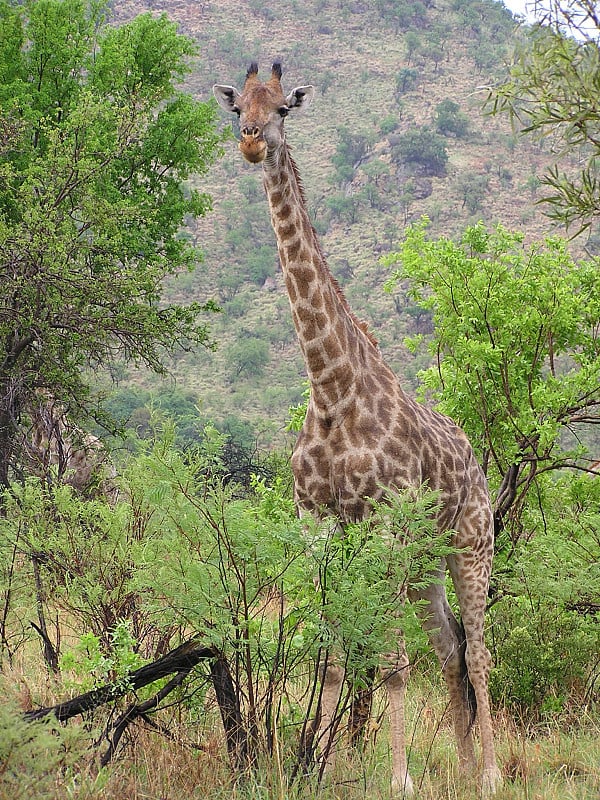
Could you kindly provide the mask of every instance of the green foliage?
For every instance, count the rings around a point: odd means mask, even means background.
[[[245,334],[228,348],[228,359],[230,366],[230,379],[232,382],[241,377],[249,378],[253,376],[260,375],[269,361],[269,344],[256,336]]]
[[[522,235],[510,233],[499,226],[490,232],[481,224],[467,228],[460,242],[443,239],[431,242],[426,235],[426,221],[409,228],[400,252],[386,259],[387,265],[402,264],[391,283],[403,278],[410,281],[409,295],[423,308],[432,311],[435,331],[429,347],[437,363],[421,374],[423,386],[439,402],[441,409],[463,425],[488,469],[493,486],[498,490],[497,511],[501,520],[513,503],[522,500],[540,472],[572,464],[580,453],[580,447],[567,448],[561,437],[567,431],[598,420],[600,356],[597,332],[600,316],[600,297],[596,263],[573,262],[563,239],[548,239],[544,243],[524,246]]]
[[[299,432],[302,428],[306,416],[310,394],[310,385],[307,381],[302,394],[303,398],[302,402],[289,408],[289,417],[286,430],[293,432]]]
[[[21,6],[2,4],[0,50],[0,121],[7,134],[0,139],[0,302],[5,311],[0,322],[2,349],[0,380],[0,480],[7,484],[19,414],[40,387],[75,411],[94,413],[85,368],[102,369],[123,360],[141,363],[158,372],[164,371],[164,354],[190,342],[208,344],[205,313],[214,306],[168,304],[160,300],[164,276],[194,268],[200,254],[178,233],[184,219],[204,214],[210,207],[209,197],[183,184],[192,173],[204,173],[219,151],[213,104],[199,103],[175,87],[187,72],[194,45],[164,16],[143,15],[118,28],[104,24],[105,5],[74,0],[46,0]]]
[[[405,35],[404,39],[406,50],[406,57],[408,65],[414,57],[419,51],[421,46],[421,42],[420,38],[416,32],[410,29]]]
[[[343,183],[351,180],[355,170],[369,150],[370,146],[368,138],[363,134],[355,132],[344,126],[338,128],[339,141],[336,148],[336,152],[332,158],[332,162],[335,168],[335,179],[337,183]]]
[[[83,634],[75,646],[64,652],[60,660],[60,670],[74,673],[76,680],[73,684],[80,691],[87,691],[110,682],[116,685],[127,687],[130,673],[142,665],[142,659],[135,649],[137,643],[130,633],[130,624],[122,619],[111,632],[111,646],[108,652],[99,637],[91,633]]]
[[[10,688],[3,678],[0,685],[4,701],[0,705],[0,795],[15,800],[29,800],[33,797],[44,797],[50,800],[64,795],[65,789],[75,791],[76,782],[72,774],[85,755],[84,743],[77,730],[61,726],[51,717],[39,722],[30,723],[25,721],[17,708],[7,700]],[[57,793],[56,788],[57,783],[62,783],[62,789]]]
[[[425,174],[436,175],[444,175],[448,159],[448,155],[444,137],[432,130],[427,126],[413,127],[405,132],[394,137],[394,143],[392,147],[392,157],[394,161],[408,164],[421,169]]]
[[[270,245],[264,245],[255,249],[248,255],[246,263],[249,277],[251,281],[257,284],[262,285],[267,277],[273,276],[275,273],[277,262],[276,252],[272,244]]]
[[[495,582],[499,597],[490,614],[492,644],[496,665],[491,686],[493,694],[504,702],[530,715],[547,715],[564,710],[570,697],[579,704],[593,703],[597,694],[595,664],[600,647],[600,488],[597,478],[588,476],[572,477],[564,476],[555,482],[546,482],[543,500],[538,507],[528,509],[526,523],[530,538],[528,542],[518,544],[516,551],[503,551],[498,558]]]
[[[437,362],[420,375],[425,391],[430,392],[441,408],[465,428],[488,472],[492,489],[496,491],[497,557],[492,581],[493,601],[490,613],[491,643],[496,666],[491,685],[495,697],[533,717],[558,712],[572,700],[594,702],[598,639],[600,530],[600,483],[594,478],[563,471],[564,466],[584,466],[586,425],[598,421],[600,366],[597,332],[600,321],[600,302],[596,263],[572,261],[564,241],[556,238],[526,246],[522,236],[498,227],[491,231],[481,224],[468,228],[459,241],[427,239],[425,221],[410,228],[400,252],[386,260],[388,264],[402,263],[390,284],[402,279],[410,300],[433,315],[434,331],[428,345]],[[580,428],[576,438],[567,434]]]
[[[489,176],[467,171],[461,173],[457,179],[456,186],[463,203],[463,207],[466,207],[471,214],[473,214],[481,209],[482,203],[489,190]]]
[[[460,110],[460,105],[449,99],[445,99],[435,107],[435,127],[438,132],[446,136],[453,135],[459,138],[465,138],[469,132],[469,120],[467,115]]]
[[[333,217],[352,225],[358,221],[362,204],[360,195],[352,193],[348,195],[343,193],[338,193],[328,198],[326,202],[327,207]]]
[[[450,552],[447,535],[437,537],[431,515],[437,500],[431,493],[391,495],[375,507],[370,522],[348,527],[343,537],[331,521],[320,524],[297,520],[286,481],[254,479],[255,500],[237,500],[234,486],[224,486],[220,478],[223,438],[207,430],[202,447],[184,459],[168,445],[168,439],[156,445],[131,473],[132,501],[147,520],[143,569],[137,571],[138,588],[150,609],[156,608],[166,629],[182,627],[200,634],[226,653],[234,665],[247,718],[267,721],[268,699],[283,697],[290,682],[306,675],[307,659],[317,663],[329,648],[343,655],[351,674],[364,677],[364,669],[376,665],[381,654],[392,650],[399,619],[410,633],[413,647],[423,645],[423,638],[411,634],[418,628],[413,614],[402,614],[402,597],[408,581],[429,581],[440,557]]]
[[[34,595],[31,586],[34,579],[43,586],[43,594],[75,623],[80,631],[96,638],[106,655],[114,654],[120,622],[128,619],[132,625],[131,633],[139,643],[151,649],[154,630],[150,621],[139,614],[138,601],[132,581],[145,523],[135,509],[125,502],[109,505],[104,499],[88,500],[76,496],[69,486],[58,486],[50,495],[41,480],[31,478],[21,486],[15,486],[5,499],[5,511],[0,530],[3,555],[15,549],[23,562],[22,573],[26,571],[29,577],[20,588],[14,581],[7,588],[10,600],[6,607],[13,615],[12,625],[25,627],[28,610],[26,599]]]
[[[389,114],[381,120],[379,127],[380,132],[384,137],[396,130],[398,126],[399,121],[398,114]]]
[[[548,216],[562,222],[568,227],[575,225],[580,233],[600,214],[600,186],[598,174],[598,160],[600,149],[597,134],[599,118],[597,99],[600,88],[600,50],[598,43],[600,24],[593,5],[584,0],[553,4],[548,12],[550,24],[535,27],[527,38],[517,46],[509,78],[490,94],[486,105],[491,114],[505,113],[522,126],[522,132],[550,142],[553,150],[562,160],[568,153],[585,155],[585,165],[573,175],[571,170],[563,170],[558,162],[547,171],[540,182],[550,191],[537,202],[545,203]],[[576,37],[568,35],[569,29],[579,29]]]
[[[401,95],[415,88],[418,82],[419,74],[417,68],[404,67],[397,72],[396,79],[396,93]]]
[[[423,24],[426,17],[426,4],[420,0],[376,0],[375,7],[378,12],[384,21],[389,24],[397,31],[404,30],[411,26],[418,27]]]

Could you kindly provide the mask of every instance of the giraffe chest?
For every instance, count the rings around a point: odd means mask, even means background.
[[[358,406],[341,419],[329,425],[310,410],[292,458],[297,503],[303,508],[313,513],[334,513],[346,522],[362,519],[370,513],[370,499],[379,500],[387,487],[397,489],[420,486],[425,482],[432,488],[441,490],[447,513],[453,518],[464,501],[465,483],[456,491],[455,472],[466,473],[465,456],[457,449],[451,452],[442,431],[435,436],[426,433],[426,426],[404,411],[389,416],[367,413]]]
[[[401,487],[420,483],[418,465],[400,448],[394,446],[393,442],[364,430],[352,441],[342,428],[331,430],[327,438],[312,438],[308,435],[301,436],[296,447],[292,460],[297,501],[301,507],[315,513],[334,513],[345,521],[354,521],[362,519],[369,514],[371,499],[380,499],[386,486]]]

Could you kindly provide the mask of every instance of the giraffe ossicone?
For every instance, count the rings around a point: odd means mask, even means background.
[[[328,267],[307,210],[298,170],[285,141],[284,117],[309,104],[315,94],[313,86],[298,86],[286,95],[281,84],[281,63],[274,63],[268,81],[261,82],[255,62],[249,67],[242,91],[228,85],[214,85],[215,98],[226,111],[239,115],[241,153],[250,163],[262,163],[263,177],[292,315],[311,387],[307,415],[292,456],[296,503],[301,512],[335,516],[341,525],[366,518],[371,512],[371,499],[380,500],[386,487],[398,490],[426,485],[439,492],[440,505],[436,521],[439,531],[454,531],[453,544],[459,551],[439,562],[438,581],[424,589],[409,589],[410,598],[425,601],[422,622],[439,660],[449,693],[461,769],[475,770],[476,760],[472,737],[473,700],[477,706],[483,765],[482,794],[491,796],[502,782],[495,756],[488,687],[491,657],[484,643],[484,617],[493,551],[493,520],[486,480],[465,434],[452,420],[414,401],[403,390],[364,323],[356,318]],[[392,762],[392,786],[399,795],[410,795],[413,784],[408,772],[404,727],[404,697],[409,668],[404,643],[399,641],[396,656],[382,671],[389,698]],[[334,664],[325,671],[319,739],[332,745],[325,747],[325,755],[331,766],[335,755],[329,733],[333,728],[344,676],[342,668]],[[454,583],[462,620],[459,624],[447,601],[443,578],[447,568]]]

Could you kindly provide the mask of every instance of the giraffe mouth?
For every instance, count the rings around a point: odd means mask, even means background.
[[[259,163],[265,160],[267,152],[267,144],[265,140],[249,136],[243,137],[239,143],[239,149],[246,160],[252,163]]]

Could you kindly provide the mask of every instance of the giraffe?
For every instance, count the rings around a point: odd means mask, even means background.
[[[213,92],[220,106],[239,117],[241,139],[238,146],[246,161],[262,164],[263,178],[291,312],[310,384],[310,397],[305,420],[292,456],[295,501],[300,515],[333,516],[339,526],[368,517],[372,500],[381,499],[386,487],[397,490],[426,484],[441,494],[436,523],[439,531],[454,531],[453,543],[460,551],[439,562],[439,578],[449,571],[454,584],[462,621],[460,625],[447,602],[443,579],[422,590],[409,589],[410,599],[426,601],[422,622],[437,655],[448,688],[461,770],[475,771],[476,761],[471,729],[474,693],[479,723],[483,768],[481,780],[482,795],[492,796],[502,780],[495,756],[488,687],[491,657],[484,643],[484,617],[493,550],[493,518],[486,480],[465,434],[452,420],[416,402],[404,392],[365,324],[357,319],[329,269],[308,214],[300,176],[285,139],[284,118],[313,101],[314,86],[298,86],[285,96],[281,85],[282,65],[275,61],[268,81],[259,80],[257,63],[250,64],[242,91],[227,85],[214,85]],[[404,728],[404,702],[409,663],[401,636],[395,657],[382,663],[382,675],[389,701],[393,791],[402,797],[415,793],[407,764]],[[344,680],[344,670],[333,662],[324,671],[319,741],[329,741],[323,755],[330,770],[335,755],[331,732]]]

